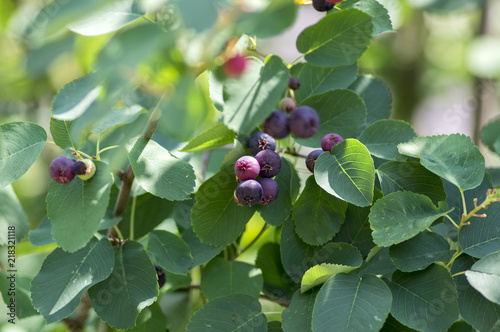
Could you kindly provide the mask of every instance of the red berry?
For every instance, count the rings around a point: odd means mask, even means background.
[[[241,55],[237,55],[229,59],[224,63],[223,68],[224,72],[228,78],[229,77],[236,78],[242,75],[245,70],[247,66],[247,59]]]
[[[256,178],[261,170],[261,167],[257,159],[251,156],[243,156],[236,161],[234,168],[235,174],[239,180],[243,181]]]

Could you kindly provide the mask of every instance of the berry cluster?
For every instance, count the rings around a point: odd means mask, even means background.
[[[326,152],[330,152],[333,147],[343,141],[343,138],[339,135],[335,133],[331,133],[324,136],[321,141],[321,150],[317,149],[310,152],[307,156],[305,161],[307,168],[314,174],[314,166],[317,159],[322,153]]]
[[[84,180],[88,180],[93,177],[96,171],[95,164],[89,159],[84,159],[77,161],[73,159],[61,156],[54,159],[51,164],[49,169],[50,175],[56,182],[63,184],[71,182],[74,179],[75,175]]]

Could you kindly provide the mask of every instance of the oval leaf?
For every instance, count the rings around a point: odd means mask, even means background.
[[[121,248],[114,247],[115,262],[112,273],[108,278],[89,289],[89,295],[91,303],[98,316],[104,321],[115,328],[125,329],[130,328],[136,325],[136,320],[140,312],[146,307],[150,305],[156,300],[158,293],[158,285],[156,272],[154,267],[142,245],[136,242],[130,241],[123,244]]]
[[[41,313],[49,324],[62,319],[68,316],[77,308],[80,303],[80,299],[84,292],[92,286],[106,279],[111,273],[113,269],[115,259],[112,247],[108,239],[104,238],[99,241],[93,238],[85,247],[73,253],[66,252],[60,248],[56,248],[44,261],[39,273],[35,277],[32,282],[31,291],[33,303],[34,307]]]
[[[468,136],[456,134],[446,135],[420,137],[416,137],[407,143],[399,144],[398,147],[400,153],[413,157],[419,157],[422,165],[432,172],[444,178],[463,190],[473,189],[482,183],[485,172],[485,160],[478,148],[471,140]]]
[[[220,123],[208,129],[194,138],[180,151],[185,152],[189,152],[202,151],[216,148],[227,144],[231,144],[234,142],[235,134],[234,132],[227,128],[226,124]]]
[[[220,253],[224,248],[220,247],[212,246],[201,242],[194,232],[192,228],[189,228],[182,233],[182,239],[187,243],[190,248],[191,254],[193,258],[193,262],[191,268],[205,263],[209,261]]]
[[[473,265],[465,274],[469,283],[487,299],[492,302],[500,306],[500,251],[497,251],[482,258]]]
[[[391,281],[386,281],[392,293],[393,299],[391,313],[397,320],[405,325],[420,331],[427,331],[432,332],[445,331],[454,322],[458,319],[459,315],[457,296],[457,291],[450,273],[445,267],[434,264],[425,270],[416,272],[406,273],[399,271],[395,271],[392,277]]]
[[[334,12],[326,16],[314,25],[307,28],[301,32],[297,39],[296,45],[299,52],[304,53],[306,61],[313,65],[331,67],[335,66],[353,64],[364,52],[370,43],[373,27],[371,16],[361,11],[354,9],[347,9],[338,12]],[[356,39],[355,45],[351,42]]]
[[[284,332],[293,332],[297,331],[306,332],[312,332],[312,317],[315,300],[318,292],[310,292],[303,294],[298,289],[293,295],[289,307],[284,310],[282,314],[282,327]]]
[[[387,9],[381,4],[375,0],[349,0],[343,1],[338,5],[339,8],[344,10],[348,8],[355,8],[373,16],[373,31],[372,35],[375,36],[384,32],[388,31],[392,31],[392,24]]]
[[[450,212],[446,202],[440,202],[437,208],[427,196],[422,195],[410,192],[403,191],[392,193],[376,201],[371,210],[369,216],[370,225],[373,230],[372,236],[374,241],[378,246],[385,247],[410,239],[430,226],[434,221]]]
[[[348,202],[358,206],[367,206],[372,205],[375,176],[375,170],[373,161],[367,148],[361,143],[354,139],[347,139],[332,148],[331,154],[325,152],[319,156],[316,162],[314,174],[317,184],[327,192]]]
[[[108,170],[107,165],[99,161],[94,161],[96,168],[96,173],[90,180],[84,181],[76,177],[69,183],[61,184],[54,181],[50,182],[46,199],[47,207],[47,215],[52,224],[52,238],[66,251],[73,252],[85,246],[94,235],[98,228],[100,223],[106,212],[110,196],[110,192],[113,180],[111,174]]]
[[[217,298],[207,303],[201,308],[194,313],[187,327],[187,332],[196,332],[208,330],[222,332],[242,332],[246,331],[261,332],[267,332],[267,320],[265,315],[261,312],[262,308],[258,300],[246,294],[233,294],[228,296]]]
[[[29,223],[28,218],[22,207],[20,202],[11,185],[0,189],[0,226],[3,230],[0,234],[0,245],[12,245],[12,243],[9,244],[9,239],[11,242],[14,236],[14,241],[21,242],[29,230]],[[14,231],[9,227],[15,227]]]
[[[317,295],[314,306],[312,326],[314,331],[379,331],[388,315],[392,300],[390,291],[383,281],[371,274],[366,274],[361,277],[353,275],[338,274],[325,283]]]
[[[11,309],[15,310],[15,315],[20,319],[41,314],[32,306],[31,294],[30,289],[32,281],[30,277],[22,277],[16,276],[15,281],[15,297],[12,296],[12,290],[11,281],[13,281],[12,276],[8,273],[0,272],[0,292],[4,302],[7,306],[6,315],[9,322],[15,317],[9,316],[12,314]],[[13,309],[12,303],[16,306]],[[14,304],[12,299],[15,299]],[[14,318],[13,322],[16,323]]]
[[[25,174],[35,161],[45,145],[47,139],[47,135],[44,129],[37,124],[25,122],[13,122],[0,125],[0,188],[4,187],[18,179]]]
[[[193,257],[191,256],[190,249],[186,242],[179,237],[167,231],[161,230],[156,230],[149,233],[148,240],[147,250],[150,255],[156,259],[156,263],[169,272],[177,274],[186,274],[193,261]]]
[[[371,154],[379,158],[390,160],[402,161],[406,160],[406,157],[399,154],[397,146],[400,143],[406,142],[416,136],[414,131],[410,124],[399,120],[386,119],[384,120],[379,120],[369,126],[363,131],[359,137],[359,141],[367,147]]]
[[[195,186],[195,175],[192,166],[187,162],[181,159],[175,157],[167,150],[153,140],[148,141],[143,138],[138,138],[134,145],[129,151],[129,159],[137,181],[145,190],[156,196],[170,200],[183,200],[188,199]]]
[[[348,203],[329,194],[319,187],[316,183],[312,174],[307,180],[305,187],[297,201],[294,205],[292,216],[295,226],[295,231],[304,242],[313,245],[321,245],[332,239],[334,235],[338,232],[345,219],[345,214]]]

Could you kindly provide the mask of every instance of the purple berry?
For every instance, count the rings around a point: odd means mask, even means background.
[[[255,158],[260,165],[260,171],[259,176],[266,178],[271,178],[278,174],[281,169],[282,163],[281,159],[278,154],[273,151],[265,150],[258,153]]]
[[[269,134],[275,138],[280,139],[284,138],[288,136],[290,132],[289,125],[289,120],[288,115],[284,112],[280,110],[274,110],[271,114],[263,123],[263,132]]]
[[[237,160],[234,167],[234,171],[236,175],[239,180],[243,181],[251,179],[255,179],[258,175],[260,171],[261,167],[257,159],[251,156],[243,156]]]
[[[244,204],[249,206],[253,206],[257,204],[262,200],[263,194],[263,189],[260,183],[254,180],[247,180],[240,183],[237,187],[235,191],[235,195],[240,204]]]
[[[343,141],[343,138],[339,135],[335,133],[331,133],[324,136],[321,141],[321,148],[325,151],[326,151],[330,152],[333,147]]]
[[[261,185],[263,189],[263,197],[259,204],[264,205],[268,205],[274,201],[275,201],[278,196],[279,191],[279,187],[277,183],[272,179],[268,178],[262,178],[257,181],[261,184]]]
[[[279,108],[283,111],[287,113],[289,113],[293,111],[296,107],[297,106],[295,100],[291,98],[287,97],[281,100],[279,104]]]
[[[79,161],[75,162],[72,168],[74,173],[81,179],[84,180],[88,180],[93,177],[96,171],[96,169],[95,165],[92,160],[88,159],[86,159]]]
[[[300,106],[293,110],[290,116],[289,126],[291,131],[296,137],[301,138],[308,138],[314,135],[317,131],[319,127],[319,118],[317,112],[312,108],[308,106]]]
[[[306,160],[306,165],[310,172],[314,173],[314,168],[317,158],[325,151],[317,149],[319,150],[314,150],[307,155]]]
[[[298,78],[293,76],[290,76],[288,84],[288,87],[293,90],[296,90],[300,88],[300,82]]]
[[[322,12],[327,11],[333,8],[334,6],[334,4],[330,3],[325,0],[313,0],[312,3],[315,10]]]
[[[270,150],[274,151],[276,148],[276,142],[274,138],[270,135],[262,132],[257,132],[251,136],[248,142],[249,147],[250,151],[254,156],[258,153],[263,150]]]
[[[157,279],[159,287],[160,288],[165,284],[166,278],[166,277],[163,270],[160,266],[156,265],[154,265],[155,269],[156,269],[157,277],[159,279]]]
[[[61,156],[54,159],[51,164],[49,169],[51,177],[57,182],[63,184],[68,183],[74,179],[75,174],[72,168],[75,162],[75,160],[62,156]]]

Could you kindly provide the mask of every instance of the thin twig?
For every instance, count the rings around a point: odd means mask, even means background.
[[[274,302],[280,305],[285,307],[289,307],[290,303],[291,303],[290,300],[279,298],[272,298],[264,294],[260,294],[260,298],[263,299],[273,302]]]
[[[232,257],[231,262],[234,262],[238,257],[249,249],[262,235],[265,231],[267,227],[267,223],[265,223],[261,230],[255,238],[245,247],[238,253],[236,255]]]

